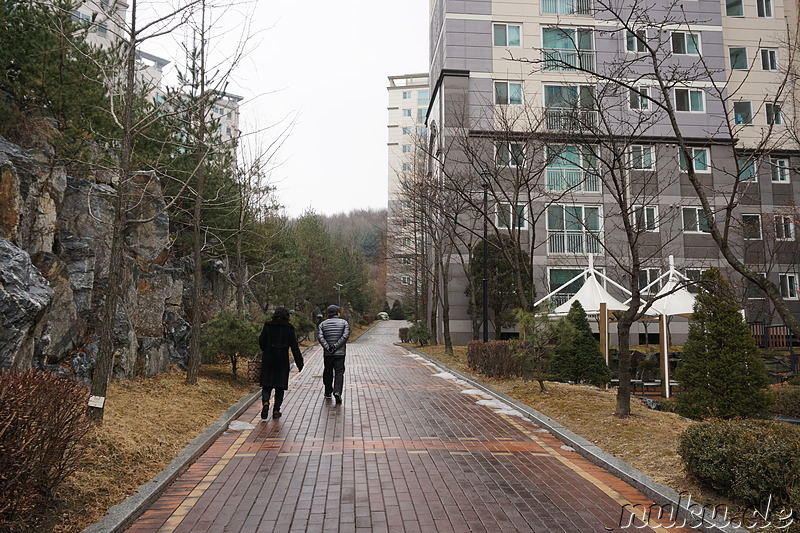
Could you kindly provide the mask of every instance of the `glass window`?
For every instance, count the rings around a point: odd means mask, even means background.
[[[696,207],[682,207],[682,214],[683,230],[686,232],[693,232],[697,233],[702,232],[709,232],[710,228],[705,213],[702,208]]]
[[[744,15],[743,4],[743,0],[726,0],[726,15],[734,17],[741,17]]]
[[[731,70],[748,70],[747,47],[729,47],[730,65]]]
[[[412,149],[411,145],[403,145],[402,148],[402,152],[405,153],[409,153],[413,150]]]
[[[742,216],[742,230],[743,238],[749,240],[759,240],[762,238],[761,227],[761,217],[757,214],[746,214]]]
[[[548,190],[563,191],[568,190],[576,192],[582,191],[589,192],[599,192],[600,181],[597,172],[597,164],[596,157],[591,146],[561,145],[548,145],[546,152],[547,159],[546,180]]]
[[[757,0],[757,13],[758,17],[772,17],[772,0]]]
[[[498,228],[505,229],[524,229],[527,227],[527,223],[525,215],[526,209],[525,204],[518,204],[514,205],[510,204],[499,204],[496,215],[496,223]]]
[[[785,158],[776,158],[770,158],[771,170],[771,181],[776,182],[789,182],[789,160]]]
[[[412,116],[411,111],[411,109],[403,109],[402,111],[402,115],[405,117],[410,117]]]
[[[774,71],[778,69],[777,60],[777,50],[771,49],[761,49],[761,64],[763,70]]]
[[[406,275],[402,275],[404,276],[401,276],[401,283],[407,285],[408,285],[412,284],[412,280],[411,276]]]
[[[774,219],[776,240],[794,240],[795,236],[794,229],[794,222],[792,217],[783,215],[775,215]]]
[[[701,38],[699,34],[694,34],[683,32],[673,32],[672,37],[672,50],[674,54],[689,55],[699,55],[701,48]]]
[[[710,160],[708,152],[708,149],[702,148],[690,148],[693,157],[692,162],[695,172],[710,172]],[[681,170],[686,171],[690,168],[684,156],[683,151],[679,151],[680,166]]]
[[[517,47],[521,46],[521,25],[497,23],[493,25],[494,35],[494,46]]]
[[[542,0],[541,5],[541,11],[545,14],[579,14],[586,15],[590,13],[592,5],[591,0]]]
[[[781,104],[774,104],[768,103],[765,105],[766,111],[767,125],[781,125],[782,123]]]
[[[547,208],[548,254],[581,254],[590,253],[597,254],[602,253],[602,247],[600,243],[600,228],[601,224],[599,207],[570,204],[571,205],[552,205]]]
[[[496,154],[496,162],[498,166],[506,166],[515,167],[522,166],[524,161],[524,148],[523,144],[517,143],[502,143],[495,146]]]
[[[412,92],[410,91],[403,91],[402,94],[402,99],[411,99],[412,95]]]
[[[742,181],[757,181],[757,176],[755,163],[754,159],[747,157],[737,157],[739,172],[738,180]]]
[[[704,112],[704,92],[699,89],[685,89],[675,88],[675,105],[677,111],[698,112]]]
[[[749,280],[745,279],[746,288],[745,292],[747,299],[766,299],[766,293],[755,283]],[[763,278],[766,277],[765,273],[758,273],[759,276]]]
[[[515,82],[494,82],[495,92],[495,104],[502,105],[522,105],[522,84]]]
[[[548,272],[549,274],[549,292],[552,292],[579,275],[583,273],[583,269],[574,269],[550,268]],[[559,304],[563,303],[576,293],[583,285],[585,281],[584,277],[580,277],[556,293],[555,303]]]
[[[635,227],[639,231],[643,231],[654,232],[658,231],[658,210],[657,206],[634,206],[633,210]]]
[[[412,130],[411,131],[411,127],[403,127],[402,130],[402,134],[405,135],[410,135]]]
[[[741,101],[739,102],[734,102],[733,108],[735,124],[740,125],[752,125],[752,106],[750,101]]]
[[[643,86],[636,89],[629,89],[629,105],[632,110],[647,110],[650,108],[649,91],[649,87]]]
[[[633,169],[640,170],[652,170],[654,167],[654,147],[652,146],[633,145],[630,149],[631,159],[631,165]]]
[[[417,96],[417,103],[419,106],[423,106],[427,107],[429,104],[429,91],[427,90],[419,90]]]
[[[685,272],[686,277],[691,281],[686,288],[690,293],[695,294],[699,293],[699,289],[697,283],[700,279],[704,269],[696,268],[687,268]]]
[[[797,275],[793,273],[787,273],[785,274],[780,274],[779,277],[781,296],[786,299],[797,299],[798,297]]]
[[[403,163],[402,164],[402,170],[406,172],[411,171],[412,167],[411,163],[405,162]]]
[[[660,275],[660,269],[656,268],[642,268],[639,273],[639,288],[642,294],[656,294],[660,289],[660,282],[656,282],[656,281]]]
[[[630,52],[644,52],[647,50],[646,45],[646,30],[642,29],[634,31],[626,30],[626,50]]]

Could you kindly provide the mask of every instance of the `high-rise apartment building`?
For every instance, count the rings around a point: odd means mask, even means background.
[[[388,174],[387,263],[386,297],[390,306],[397,300],[407,305],[419,299],[421,286],[419,271],[423,244],[420,240],[421,233],[415,213],[416,205],[409,197],[410,193],[425,174],[427,161],[425,146],[428,136],[425,123],[429,102],[428,74],[389,76],[388,97]]]
[[[649,284],[667,270],[670,255],[679,270],[693,280],[706,268],[718,265],[734,284],[749,321],[781,322],[762,293],[729,267],[714,238],[696,186],[703,190],[714,213],[714,225],[729,244],[731,254],[775,283],[794,313],[800,313],[800,267],[797,230],[800,199],[800,161],[792,85],[787,73],[797,25],[797,2],[776,0],[705,0],[608,3],[602,0],[431,1],[431,44],[428,178],[448,199],[462,237],[453,243],[450,275],[435,282],[449,295],[450,329],[456,343],[470,339],[478,328],[472,293],[479,289],[469,263],[483,241],[482,222],[488,221],[488,237],[495,240],[489,257],[518,265],[517,271],[534,285],[536,299],[562,287],[552,302],[563,303],[584,281],[561,287],[593,261],[596,267],[625,288],[630,285],[634,249],[640,261],[638,283],[645,298],[659,287]],[[488,300],[514,308],[520,283],[495,290]],[[637,344],[648,329],[637,324],[632,341]],[[504,327],[492,309],[490,330]],[[624,301],[627,296],[609,285],[610,292]]]

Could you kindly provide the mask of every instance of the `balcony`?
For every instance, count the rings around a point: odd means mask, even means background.
[[[557,71],[573,71],[577,69],[590,72],[594,72],[595,68],[595,51],[591,50],[559,49],[545,49],[541,51],[544,70]]]
[[[591,13],[592,4],[591,0],[542,0],[541,7],[542,14],[562,14],[567,15],[571,14],[588,15]]]
[[[578,169],[546,169],[547,185],[548,191],[565,191],[600,192],[600,181],[597,175]]]
[[[548,254],[602,254],[603,250],[600,240],[600,231],[574,231],[550,230],[548,233]]]
[[[572,131],[579,130],[590,130],[596,128],[597,124],[597,111],[572,108],[547,108],[545,111],[545,125],[547,130],[568,130]]]

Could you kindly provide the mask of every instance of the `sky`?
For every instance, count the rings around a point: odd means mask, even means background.
[[[265,146],[278,138],[283,140],[274,157],[270,179],[287,216],[296,217],[310,209],[319,214],[335,214],[363,208],[385,208],[387,201],[387,76],[428,72],[428,0],[343,0],[336,2],[325,0],[257,0],[243,4],[219,17],[211,41],[217,57],[230,57],[243,32],[250,35],[245,56],[233,72],[227,91],[243,97],[240,109],[240,128],[246,137],[243,143],[249,149],[256,145]],[[171,57],[179,47],[162,42],[144,50],[181,63],[180,57]],[[292,127],[290,133],[277,136],[288,127]]]

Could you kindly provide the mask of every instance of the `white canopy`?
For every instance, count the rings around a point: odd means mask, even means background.
[[[628,309],[628,305],[624,304],[609,294],[596,278],[594,274],[590,271],[584,283],[577,293],[561,305],[555,308],[554,314],[566,314],[570,309],[574,301],[579,301],[587,314],[598,314],[600,311],[600,304],[605,303],[608,311],[623,311]]]
[[[673,316],[683,316],[688,318],[692,315],[695,301],[695,297],[684,287],[678,288],[678,281],[672,276],[658,292],[652,304],[651,309],[660,315]]]

